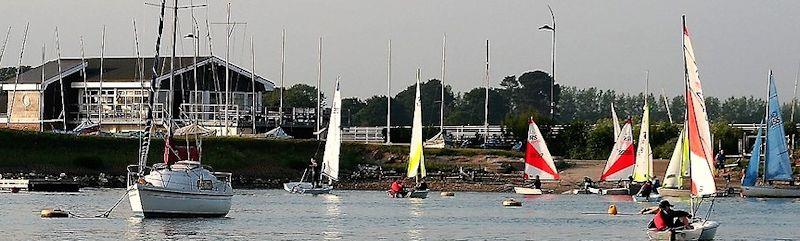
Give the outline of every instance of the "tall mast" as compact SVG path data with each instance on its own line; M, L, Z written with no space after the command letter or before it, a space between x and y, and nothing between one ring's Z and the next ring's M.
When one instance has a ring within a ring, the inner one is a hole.
M252 89L251 87L252 102L251 115L252 129L252 133L256 135L256 109L255 82L256 84L255 77L255 55L254 48L253 39L251 36L250 42L252 62L251 81Z
M40 74L41 76L41 80L42 86L44 86L45 80L45 73L46 55L45 57L46 49L46 45L44 42L42 46L41 58L42 66ZM43 101L40 101L39 106L39 131L42 132L44 131L44 120ZM41 88L39 91L40 96L43 96L45 88Z
M685 21L685 15L682 15L682 41L683 55L684 67L685 103L686 109L684 127L687 130L685 134L690 135L689 126L693 123L689 123L688 116L689 118L689 111L693 111L688 108L689 104L691 100L689 85L688 69L687 64L686 53L685 36L687 31ZM690 213L694 214L695 207L694 206L694 197L690 196ZM688 150L689 154L687 158L689 159L687 163L690 165L688 167L689 171L689 176L691 179L691 150ZM686 137L687 145L691 148L691 142L690 144L691 137ZM693 182L690 181L690 185L694 185Z
M6 36L5 37L2 47L0 50L0 62L1 62L4 55L4 54L9 37L10 32L12 28L9 25Z
M772 76L772 72L771 68L768 72L767 81L766 95L765 110L765 117L764 121L765 125L764 136L769 136L769 112L770 114L769 104L771 96L770 95L770 80ZM763 182L766 183L767 181L767 174L766 167L768 159L765 155L764 161L764 165ZM768 150L768 141L765 141L763 145L764 145L764 150ZM760 138L762 137L757 137Z
M485 133L484 140L484 144L488 142L489 135L488 126L488 114L489 102L488 104L489 98L489 83L490 75L489 77L490 65L490 47L489 40L486 40L486 51L485 74L485 93L484 126Z
M172 54L170 63L170 67L169 98L168 117L167 119L168 123L167 128L168 126L168 133L167 137L171 139L173 136L173 130L172 120L174 113L174 94L175 96L174 89L175 67L174 66L176 54L177 25L178 4L178 0L174 0L175 5L173 9L173 19Z
M229 100L230 82L230 65L229 61L230 55L230 37L231 33L230 26L231 26L230 17L231 13L230 12L231 4L230 0L229 0L227 4L226 14L226 40L225 75L225 94L224 118L224 122L223 135L228 135L229 123L228 111L230 106Z
M8 117L6 122L6 126L9 127L10 121L13 117L12 113L14 108L17 86L19 81L19 77L21 73L21 69L23 56L28 33L29 23L26 23L24 34L19 57L16 71L15 80L12 91L11 100L11 104L8 110Z
M284 114L283 109L283 103L285 84L284 86L285 63L285 46L286 32L285 28L282 29L281 52L281 58L280 79L279 102L279 121L277 125L278 127L282 126Z
M106 27L103 25L101 36L101 53L100 64L99 83L98 106L98 124L102 132L103 109L103 104L104 100L103 95L103 88L104 66L104 49L105 31Z
M322 56L323 38L321 37L319 38L318 53L318 68L317 83L316 87L317 91L316 116L316 124L317 140L321 139L319 131L321 127L320 125L322 112L321 114L321 93L320 86L321 88L322 70Z
M152 76L147 94L148 106L147 104L146 122L142 141L140 145L138 167L140 176L144 174L144 167L146 164L148 157L150 141L150 136L153 125L153 114L154 94L156 85L156 81L159 76L157 69L159 64L160 56L159 56L161 44L161 39L163 31L166 0L161 0L161 8L159 18L158 34L155 46L155 52L152 70Z
M90 97L88 96L87 75L86 68L88 65L88 63L86 63L85 56L83 36L81 34L80 38L81 52L81 62L82 66L83 66L81 70L82 72L83 83L84 89L83 96L84 102L83 104L87 107L86 111L86 115L87 121L91 123L91 116L89 107L89 103Z
M441 86L440 112L440 132L444 138L444 123L445 91L445 85L444 83L446 75L446 34L444 34L442 42L442 61L441 78L440 82Z
M791 123L794 124L795 109L797 104L797 92L798 80L800 80L800 62L798 62L798 69L796 73L794 85L792 102L790 120Z
M388 43L387 69L387 96L386 94L387 102L387 106L386 127L386 144L391 144L391 87L391 38Z
M60 84L61 105L62 109L60 114L62 119L63 127L64 132L67 130L66 122L67 116L66 118L65 100L66 102L64 87L62 70L61 61L61 56L60 41L58 32L58 28L56 26L55 31L56 42L57 58L58 72L59 86Z

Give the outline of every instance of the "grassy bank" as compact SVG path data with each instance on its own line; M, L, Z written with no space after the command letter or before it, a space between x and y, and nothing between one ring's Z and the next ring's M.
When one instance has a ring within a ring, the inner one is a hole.
M99 173L118 175L124 174L126 166L137 162L138 140L108 137L63 135L59 134L6 130L0 130L0 172L33 172L51 174L66 173L72 175L93 175ZM277 179L298 177L314 153L320 160L325 144L310 140L271 140L229 137L223 138L208 138L203 143L203 162L216 170L233 172L236 176ZM392 169L401 169L407 157L408 146L390 146L355 143L345 143L342 147L340 162L341 168L344 173L354 170L358 164L373 164ZM459 166L480 165L479 163L462 160L479 156L493 156L519 158L523 154L509 151L468 149L426 149L426 161L429 171L455 171ZM148 163L162 162L163 140L153 140ZM453 161L460 158L461 162Z

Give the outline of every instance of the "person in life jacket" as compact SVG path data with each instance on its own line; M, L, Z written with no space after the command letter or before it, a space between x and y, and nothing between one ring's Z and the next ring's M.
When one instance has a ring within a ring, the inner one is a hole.
M397 198L398 197L403 197L407 193L404 188L402 181L399 179L395 179L392 183L390 187L389 194L393 197Z
M690 228L690 224L689 219L692 215L685 211L675 210L672 209L673 205L666 200L662 200L658 206L646 208L640 211L640 214L655 214L654 218L649 222L648 228L660 231L669 230L677 228Z

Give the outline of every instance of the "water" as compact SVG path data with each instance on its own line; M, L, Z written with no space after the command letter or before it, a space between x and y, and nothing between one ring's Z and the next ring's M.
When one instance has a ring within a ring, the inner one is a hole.
M79 239L88 240L148 239L251 240L316 240L331 239L354 240L579 240L646 240L644 228L651 216L631 215L617 216L582 214L586 212L605 212L609 204L616 203L621 213L634 213L647 205L615 200L611 197L590 195L547 195L523 199L524 205L518 208L505 208L499 204L506 196L521 197L508 193L456 193L456 197L441 197L433 191L429 199L388 199L383 192L369 191L335 191L337 195L305 196L286 193L282 190L238 190L227 218L211 219L142 219L132 217L126 198L108 219L92 218L45 219L38 217L40 209L50 207L61 207L79 215L93 216L107 209L125 192L121 189L84 189L80 194L17 193L0 193L0 221L3 230L0 239L45 240ZM713 219L722 223L716 235L719 240L771 240L780 239L799 240L800 199L766 200L734 198L725 198L715 201ZM688 204L678 201L676 208L686 209Z

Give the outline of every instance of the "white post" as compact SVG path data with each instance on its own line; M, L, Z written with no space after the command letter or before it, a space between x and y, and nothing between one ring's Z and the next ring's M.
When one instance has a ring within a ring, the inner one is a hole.
M256 107L255 82L256 84L255 77L255 55L254 48L253 39L251 36L251 42L250 40L251 46L252 65L251 78L251 83L252 87L251 89L252 101L251 114L252 130L252 134L256 134Z
M490 45L489 40L486 40L486 51L485 74L485 95L484 126L485 133L484 140L484 144L486 144L488 140L489 136L488 123L489 93L489 84L490 78L489 74L490 68Z
M441 87L440 120L440 133L444 139L444 118L445 96L445 85L444 83L446 75L446 35L444 35L442 42L442 60L441 79L440 81Z
M321 37L319 38L318 55L318 72L316 90L317 88L317 93L316 116L316 124L317 140L321 140L319 132L320 130L321 114L322 116L321 109L321 93L320 86L321 88L322 68L322 54L323 38Z
M797 101L797 92L798 80L800 80L800 61L798 64L798 69L796 73L793 91L793 96L791 104L792 104L791 108L790 121L793 125L794 123L795 109ZM795 128L797 127L792 127Z
M40 101L39 102L39 131L42 132L44 131L44 117L43 98L46 87L45 84L45 69L46 59L45 55L46 51L46 45L44 42L42 46L41 59L42 64L41 73L41 86L39 90Z
M104 58L104 51L105 29L105 25L103 25L103 27L101 35L101 53L100 64L99 83L98 106L98 113L99 115L98 124L102 133L103 108L103 92Z
M285 44L286 32L285 28L282 29L281 52L281 58L280 79L279 102L279 120L277 124L278 127L282 126L283 122L283 114L284 116L283 107L283 101L285 85L284 86L285 56Z
M87 79L86 72L86 68L88 64L85 60L85 56L83 36L81 34L80 38L81 52L81 63L83 67L82 68L82 74L84 89L83 98L84 104L86 108L86 117L88 122L91 122L89 104L90 97L88 95Z
M169 114L167 120L167 128L168 138L173 138L173 131L172 120L174 113L174 86L175 70L174 66L176 55L177 28L178 0L175 0L175 4L173 20L172 53L170 64L170 71L169 94L168 99L169 107L168 105Z
M387 102L387 107L386 128L386 144L391 144L391 140L390 136L391 130L391 38L388 43L387 69L387 96L386 94Z

